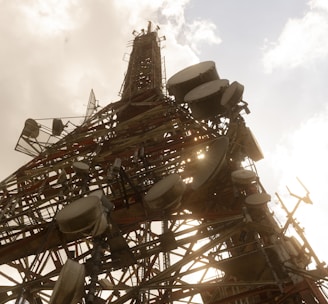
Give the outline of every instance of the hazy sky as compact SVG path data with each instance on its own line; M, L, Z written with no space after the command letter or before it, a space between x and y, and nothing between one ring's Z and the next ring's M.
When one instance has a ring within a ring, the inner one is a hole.
M310 190L314 206L303 206L296 215L305 227L311 243L319 250L320 257L327 260L325 249L319 246L326 237L328 206L328 165L325 159L328 152L328 108L326 98L328 94L328 0L277 0L273 1L253 0L92 0L69 0L65 1L49 0L0 0L0 82L1 104L0 136L1 144L0 177L2 181L31 158L13 150L27 118L37 118L79 116L85 113L90 90L93 88L100 105L105 106L110 102L120 100L118 95L127 67L126 55L131 52L132 31L146 27L148 19L160 26L160 34L166 36L161 54L165 57L167 79L179 70L199 61L214 60L220 77L239 82L245 85L244 100L249 103L251 114L245 117L247 123L257 138L265 154L265 159L257 163L262 183L273 196L287 185L293 190L293 183L297 175ZM296 193L302 195L297 188ZM289 206L293 208L293 200Z

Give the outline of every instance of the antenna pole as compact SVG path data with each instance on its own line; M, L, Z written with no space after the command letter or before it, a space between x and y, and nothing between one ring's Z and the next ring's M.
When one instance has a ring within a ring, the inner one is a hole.
M98 273L100 272L101 266L102 247L101 245L102 241L102 237L94 237L93 242L94 246L92 256L90 262L90 278L89 291L87 295L86 296L86 304L91 304L95 303L95 296L98 279Z

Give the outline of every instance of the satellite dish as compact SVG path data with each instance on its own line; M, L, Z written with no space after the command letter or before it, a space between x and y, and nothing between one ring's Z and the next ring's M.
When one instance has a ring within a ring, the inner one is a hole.
M167 176L152 186L145 196L144 199L145 202L150 209L168 209L175 208L179 207L181 199L186 187L186 185L178 174L172 174Z
M228 148L229 143L229 139L225 136L221 136L211 143L209 147L209 151L206 154L204 159L199 160L199 164L196 171L196 175L193 177L193 181L190 187L195 190L197 189L207 182L214 178L220 171L225 163L225 159Z
M52 128L52 135L55 136L60 136L62 132L64 129L64 125L61 119L55 118L53 119Z
M96 110L97 108L97 103L93 89L91 89L88 102L87 108L85 116L85 120L84 121L88 120Z
M247 155L254 161L258 161L264 158L264 156L259 144L258 143L255 137L249 127L247 127L243 130L242 139L242 144L244 148Z
M212 61L206 61L188 67L182 70L170 77L168 81L166 86L170 95L174 95L176 102L181 103L184 101L184 96L190 91L201 84L212 80L219 79L219 76L216 70L215 63Z
M87 196L89 197L84 197L77 200L64 207L64 208L57 213L56 218L60 231L67 234L84 233L96 236L104 232L108 225L106 214L101 201L98 196Z
M221 105L228 109L232 107L241 101L243 94L244 90L244 86L236 81L234 81L224 92L221 101Z
M263 205L267 203L271 200L271 196L269 194L265 193L255 193L246 197L245 202L247 205L254 206L254 207Z
M250 170L242 169L238 170L236 170L231 173L231 177L233 182L240 185L246 185L250 184L255 181L256 181L257 177L255 172Z
M60 273L52 294L50 300L49 304L61 304L65 303L76 304L80 302L83 296L84 291L85 269L84 265L78 263L78 262L68 259L64 265Z
M26 120L25 123L22 133L24 135L27 137L33 138L37 138L39 134L39 126L37 122L33 119L30 118Z
M73 167L75 172L78 174L83 175L87 175L89 173L89 169L90 169L89 165L84 162L80 161L77 161L73 163Z
M200 120L215 116L220 113L223 113L225 109L221 105L221 98L229 84L229 81L225 79L217 79L202 84L193 89L186 94L183 100L188 103L192 112L192 114L195 118Z

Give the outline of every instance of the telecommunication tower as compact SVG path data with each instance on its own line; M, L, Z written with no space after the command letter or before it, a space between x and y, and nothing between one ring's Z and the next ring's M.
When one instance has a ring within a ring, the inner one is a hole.
M327 276L325 265L320 261L307 241L299 224L294 218L295 209L290 213L278 194L278 200L287 214L287 219L281 226L268 204L272 199L262 185L254 163L263 158L261 150L244 117L249 112L248 105L243 99L244 85L220 78L213 61L200 62L176 73L163 85L159 30L153 30L150 23L147 30L136 33L120 100L110 104L98 111L93 90L90 95L87 115L83 123L77 126L56 117L49 128L32 119L27 120L15 150L31 155L33 159L0 183L0 303L58 304L71 303L103 304L112 303L150 303L261 304L265 303L292 304L306 304L327 303L323 285ZM301 203L310 201L308 196L291 195ZM294 235L286 234L292 228Z

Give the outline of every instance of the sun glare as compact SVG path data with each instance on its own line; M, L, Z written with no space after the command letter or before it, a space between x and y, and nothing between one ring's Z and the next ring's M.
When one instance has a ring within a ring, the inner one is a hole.
M313 204L301 203L295 214L296 218L305 229L305 233L311 244L321 259L325 259L328 253L325 245L322 241L325 237L324 232L328 226L326 223L326 214L328 214L328 206L326 200L328 196L328 189L327 185L328 179L328 163L326 159L328 151L328 138L322 134L323 130L328 130L328 122L323 113L302 125L297 131L285 138L284 143L279 146L271 158L273 169L279 179L278 194L285 193L287 208L291 211L297 202L296 196L289 196L286 186L292 194L301 197L306 196L308 191Z
M205 158L205 154L201 152L199 154L198 152L197 158L200 159L204 159Z

